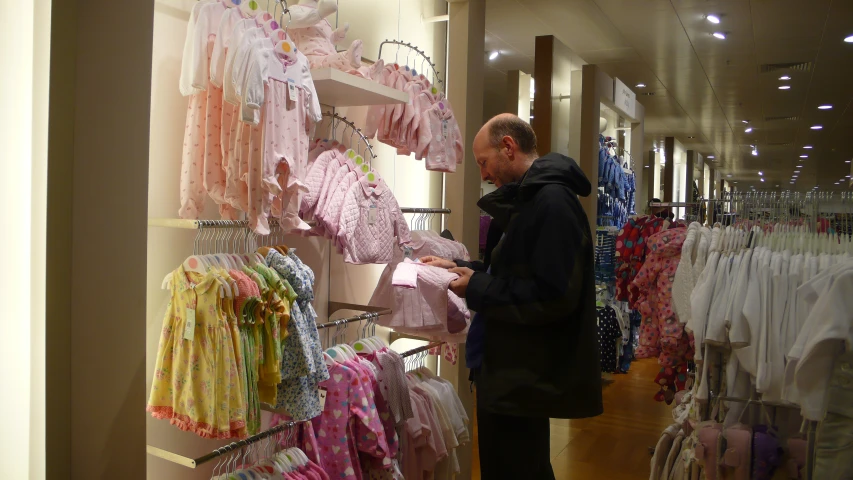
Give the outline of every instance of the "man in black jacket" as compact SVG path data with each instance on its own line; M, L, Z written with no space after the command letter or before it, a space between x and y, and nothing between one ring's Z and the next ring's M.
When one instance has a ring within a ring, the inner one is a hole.
M583 418L599 415L603 411L596 323L593 244L587 218L576 195L590 195L591 185L575 161L555 152L538 158L535 135L530 125L514 115L502 114L490 120L474 138L473 151L483 179L491 181L500 188L477 202L504 233L494 249L488 270L483 263L425 257L422 262L450 269L461 276L449 286L455 293L467 299L468 307L477 312L471 324L466 345L466 363L472 370L476 388L480 464L483 479L554 479L550 458L549 418Z

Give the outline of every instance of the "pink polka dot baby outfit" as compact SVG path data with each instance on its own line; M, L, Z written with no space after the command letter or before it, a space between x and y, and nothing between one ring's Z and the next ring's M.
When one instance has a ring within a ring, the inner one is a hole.
M312 420L324 469L331 478L345 480L362 479L361 467L358 456L358 451L382 460L390 453L385 432L374 404L370 404L367 390L369 383L362 381L360 373L354 369L340 364L329 365L330 378L319 385L327 391L326 402L322 414Z

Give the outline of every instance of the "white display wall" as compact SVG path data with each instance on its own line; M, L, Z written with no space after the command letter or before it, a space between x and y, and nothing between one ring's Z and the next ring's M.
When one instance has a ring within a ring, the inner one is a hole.
M155 4L153 46L148 218L176 218L179 205L179 181L185 118L188 99L180 95L177 86L189 13L196 0L157 0ZM351 26L347 39L363 39L365 59L372 60L377 57L380 43L386 39L400 39L416 45L429 54L443 76L446 47L446 22L430 23L424 19L448 13L446 1L410 0L392 3L378 0L344 0L339 3L338 18L329 17L331 24L349 22ZM362 304L367 304L383 265L347 266L325 239L292 237L285 242L296 249L299 255L316 273L315 304L321 322L326 320L327 304L329 300ZM160 288L163 277L192 253L195 231L149 227L148 239L146 392L149 391L164 313L169 299L168 292ZM400 205L406 207L442 207L443 175L426 171L422 162L398 156L393 148L373 142L378 158L372 165L396 195ZM225 443L201 439L194 434L183 432L163 421L148 417L147 443L189 457L202 455ZM151 479L209 479L212 465L193 470L150 456L147 462L147 476ZM341 114L362 125L366 108L338 109ZM202 218L218 219L218 208L209 198ZM393 62L396 48L386 45L382 57Z

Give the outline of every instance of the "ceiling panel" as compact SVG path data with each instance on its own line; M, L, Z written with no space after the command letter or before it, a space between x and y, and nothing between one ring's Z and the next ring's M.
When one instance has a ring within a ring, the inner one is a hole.
M796 165L803 165L796 188L809 189L816 183L828 188L852 170L853 144L848 138L853 129L853 44L842 43L842 38L853 33L853 0L626 0L488 0L487 5L487 39L493 34L495 45L502 44L511 52L494 63L495 70L487 69L487 76L520 65L531 65L535 35L554 35L580 56L585 62L600 65L604 71L632 86L642 82L648 87L635 89L646 112L646 142L651 145L666 136L675 136L682 144L705 155L715 155L717 168L748 185L756 182L759 168L769 180L766 184L787 184ZM812 67L804 70L782 69L761 74L762 64L810 62ZM717 26L704 19L707 14L718 14L723 21ZM812 144L808 159L800 159L803 144ZM717 30L727 34L724 41L710 35ZM818 104L833 104L832 110L817 110ZM750 134L744 133L746 119L755 130ZM750 155L752 144L758 146L759 156ZM813 124L824 125L823 131L810 130ZM782 84L792 87L788 90L777 89ZM778 80L783 75L792 77L788 81ZM796 117L789 121L773 117Z

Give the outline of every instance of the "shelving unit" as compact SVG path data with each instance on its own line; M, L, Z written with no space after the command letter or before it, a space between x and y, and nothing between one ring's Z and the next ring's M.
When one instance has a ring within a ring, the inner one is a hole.
M348 73L328 67L311 71L316 91L323 105L334 107L360 106L407 103L410 96L406 93Z

